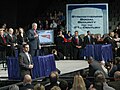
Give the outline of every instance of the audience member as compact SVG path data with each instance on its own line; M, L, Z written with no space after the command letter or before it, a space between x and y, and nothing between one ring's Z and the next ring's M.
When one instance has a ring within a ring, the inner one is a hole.
M61 89L62 90L68 90L68 82L65 80L61 80L59 86Z
M88 89L92 90L92 88L96 89L97 90L115 90L115 89L109 86L108 85L106 82L106 80L103 72L101 71L96 71L94 75L94 82L93 86Z
M82 70L81 73L82 71L81 76L82 76L86 86L86 90L89 90L89 88L91 84L91 80L90 80L86 77L88 77L88 71L86 70Z
M73 85L71 90L86 90L86 86L84 81L81 75L75 75L74 78Z
M39 83L34 86L34 90L45 90L45 87L41 84Z
M50 83L49 83L45 85L45 90L49 90L54 86L59 86L58 82L57 84L58 78L58 74L57 76L56 72L51 72L50 76L49 77Z
M103 72L106 78L108 77L108 76L102 68L99 62L93 59L94 58L90 56L88 59L89 69L89 76L93 76L95 72L95 71L99 70Z
M115 81L108 82L108 85L114 88L116 89L114 90L120 90L120 71L116 71L114 74L114 77Z
M34 86L32 84L32 79L30 75L28 74L27 73L24 77L23 84L24 85L20 87L20 90L25 90L32 89L33 90L34 88Z
M116 35L115 33L115 35L114 39L117 45L117 49L118 48L120 47L120 38L117 33Z
M50 90L63 90L59 88L61 87L57 86L53 86Z
M9 88L9 90L19 90L19 88L15 83L13 86L12 84Z
M113 63L110 63L109 67L110 66L109 72L109 76L112 77L113 77L115 72L118 71L120 71L120 57L116 57Z
M23 47L23 52L19 54L19 59L18 57L19 61L20 69L20 75L22 80L23 78L26 74L28 74L32 76L32 71L33 65L32 56L28 53L29 51L29 45L28 44L24 44Z
M100 62L101 66L103 70L106 74L107 75L108 75L108 71L105 65L105 61L103 60L101 61Z

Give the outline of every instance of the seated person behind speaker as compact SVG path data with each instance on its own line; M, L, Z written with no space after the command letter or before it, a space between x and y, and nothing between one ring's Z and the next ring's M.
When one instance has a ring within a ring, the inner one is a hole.
M52 54L54 54L55 61L56 60L64 59L64 58L63 54L59 52L55 49L53 49L52 52Z

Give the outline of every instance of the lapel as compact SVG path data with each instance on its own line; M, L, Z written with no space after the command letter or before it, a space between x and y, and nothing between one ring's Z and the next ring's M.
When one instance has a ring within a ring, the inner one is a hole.
M30 65L31 63L31 57L30 59L29 61L27 54L26 56L25 52L24 51L25 60L26 59L29 63ZM30 55L29 54L29 56L30 56Z

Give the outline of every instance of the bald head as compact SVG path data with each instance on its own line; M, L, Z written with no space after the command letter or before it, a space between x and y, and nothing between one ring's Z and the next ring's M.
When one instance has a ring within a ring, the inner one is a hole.
M31 76L27 74L27 75L24 76L24 78L23 82L26 83L31 83L32 81L32 80Z
M94 60L92 56L88 57L88 64L92 63Z

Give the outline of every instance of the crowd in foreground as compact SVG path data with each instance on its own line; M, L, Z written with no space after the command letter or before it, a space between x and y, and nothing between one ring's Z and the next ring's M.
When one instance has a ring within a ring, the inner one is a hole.
M48 78L44 79L48 82L44 83L42 83L44 80L40 83L36 82L38 83L33 83L32 81L32 77L28 74L25 75L23 79L23 84L21 85L11 85L9 88L9 90L119 90L120 88L120 73L119 69L114 70L113 76L111 79L108 73L108 76L107 74L104 70L104 69L100 67L101 64L97 61L93 60L91 56L88 61L89 65L89 71L88 71L89 73L86 72L80 73L79 72L74 75L74 77L71 77L71 82L64 78L65 79L61 79L57 71L52 71ZM117 64L116 63L116 67L119 68L119 65ZM118 57L117 60L119 59L120 61L120 57ZM107 72L111 72L111 71L106 68L109 71ZM95 66L97 65L98 67ZM113 69L112 67L111 69Z

